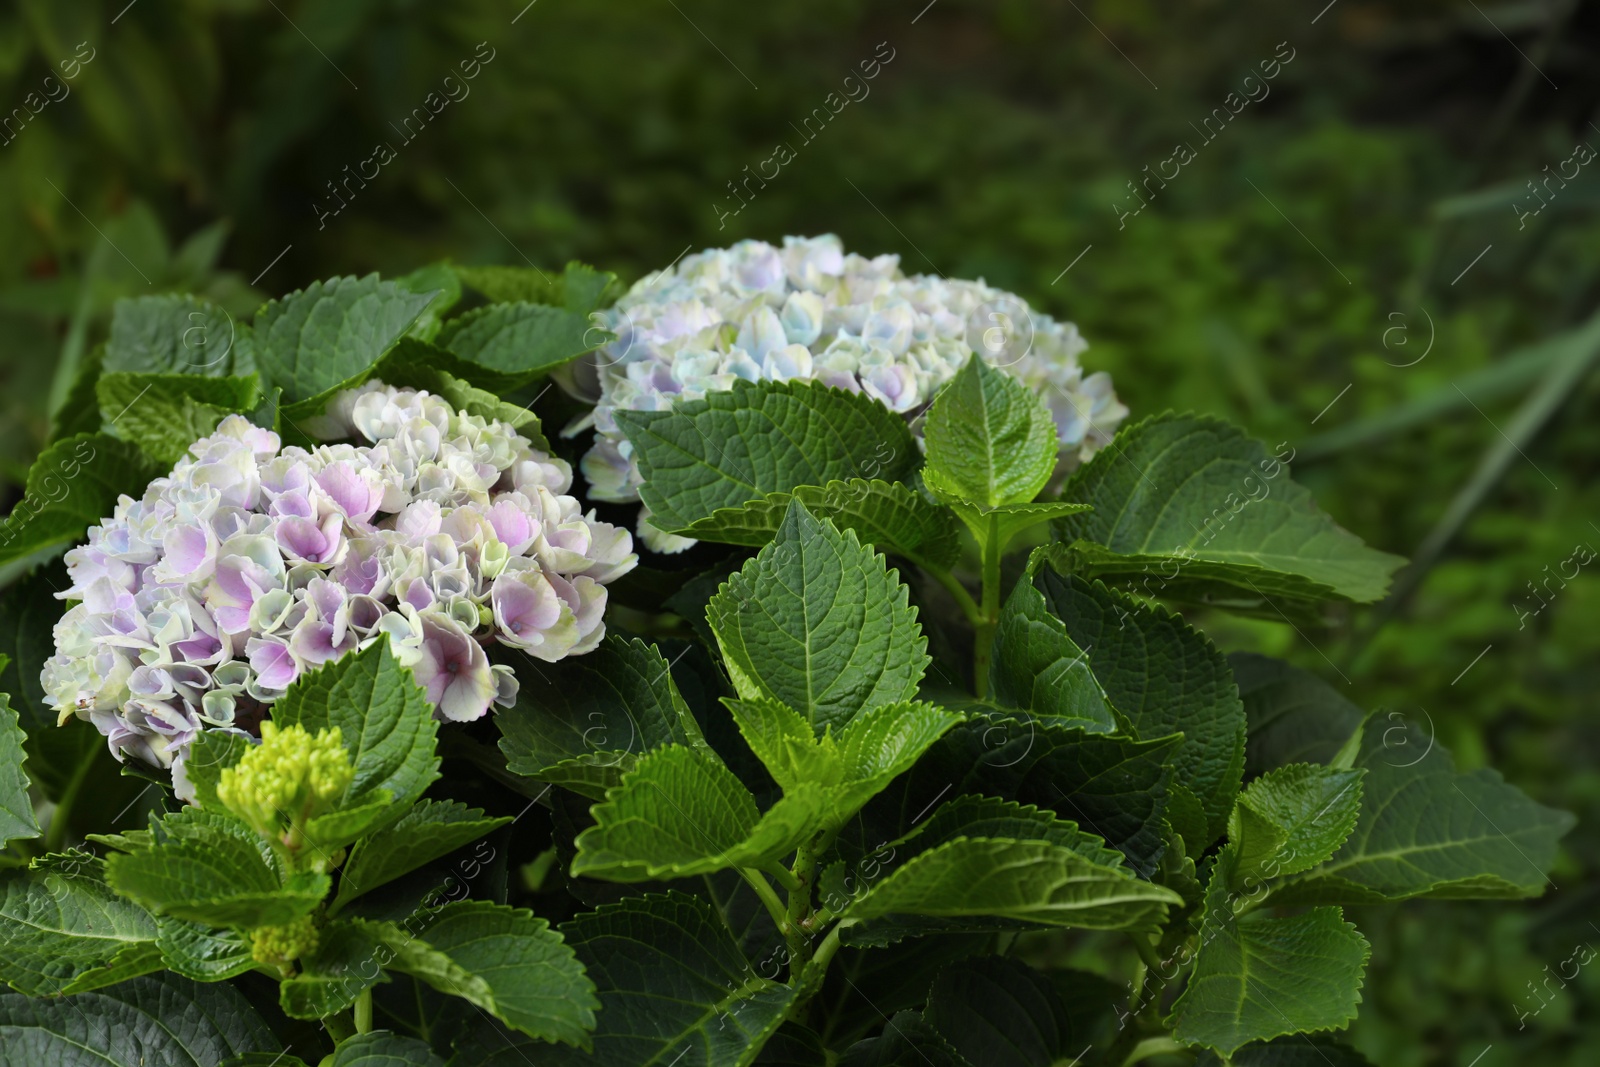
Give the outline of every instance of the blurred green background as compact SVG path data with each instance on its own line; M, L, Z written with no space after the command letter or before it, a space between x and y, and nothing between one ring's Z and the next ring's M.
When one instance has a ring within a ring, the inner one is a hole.
M1585 3L1131 0L742 3L731 0L316 0L8 0L1 13L0 242L0 473L8 508L80 361L102 335L116 298L171 289L200 290L245 315L264 299L336 273L401 273L430 261L556 265L577 257L633 279L692 248L832 230L857 252L898 252L907 271L983 277L1078 325L1136 416L1172 407L1221 413L1297 450L1296 473L1338 519L1376 546L1419 558L1393 603L1352 614L1327 630L1200 619L1219 642L1288 656L1384 714L1423 723L1468 766L1491 765L1541 800L1579 813L1548 895L1522 907L1423 904L1357 915L1375 950L1353 1042L1380 1064L1592 1064L1600 1038L1600 967L1563 986L1549 979L1578 943L1600 944L1600 567L1564 579L1577 544L1600 545L1600 374L1600 177L1576 145L1600 146L1600 4ZM733 190L782 144L794 152L777 177ZM797 127L847 90L856 97L809 140ZM1176 143L1195 154L1169 181L1129 187L1172 169ZM877 77L846 85L873 58Z

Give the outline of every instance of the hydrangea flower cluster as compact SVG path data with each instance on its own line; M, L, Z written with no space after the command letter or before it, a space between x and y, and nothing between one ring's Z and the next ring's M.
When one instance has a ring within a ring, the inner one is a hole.
M365 442L282 448L278 435L229 415L138 500L123 496L112 515L66 556L72 586L59 597L76 601L54 629L57 654L44 666L42 686L63 722L74 713L104 733L114 755L172 767L181 795L187 788L181 761L201 729L249 729L300 674L383 638L409 667L443 720L467 721L514 700L517 684L509 667L488 662L484 645L496 641L548 662L594 649L604 635L605 585L637 564L628 532L584 514L570 495L570 465L535 449L508 424L461 412L438 396L371 383L335 396L319 424L319 436Z
M1085 459L1108 440L1126 414L1105 372L1086 375L1076 358L1087 346L1074 326L1035 312L1020 298L975 281L904 275L894 254L870 259L844 252L836 235L813 238L786 237L782 249L754 239L688 256L675 267L647 276L597 319L618 338L592 357L593 380L581 384L574 373L567 384L596 403L592 414L568 428L569 434L594 426L597 440L581 462L593 498L608 501L636 500L642 476L615 419L616 410L663 410L682 400L730 388L733 381L811 379L867 395L910 417L976 353L1029 384L1054 415L1061 448L1070 461ZM642 510L639 531L650 548L679 552L694 542L655 530Z

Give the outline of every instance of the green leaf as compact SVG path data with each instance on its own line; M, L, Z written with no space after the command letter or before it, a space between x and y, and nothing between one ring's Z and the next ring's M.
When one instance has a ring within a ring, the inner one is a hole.
M44 547L80 538L88 528L112 513L120 493L141 496L146 484L162 472L131 443L98 433L76 435L52 445L39 455L28 472L26 493L0 526L0 563L22 558Z
M304 834L306 846L330 857L335 853L381 825L394 821L395 811L391 795L387 789L376 789L364 794L354 804L307 819Z
M166 375L247 376L255 371L249 327L237 324L224 308L196 296L166 294L118 300L113 307L110 330L104 355L104 371L110 373Z
M720 508L689 526L684 534L697 539L753 547L764 546L776 535L791 500L798 499L816 516L830 521L841 530L852 530L866 544L936 570L947 570L958 561L960 548L959 531L949 510L931 503L905 484L854 478L844 481L833 480L825 486L798 486L791 492L774 492L737 506Z
M1369 714L1315 676L1276 659L1249 653L1233 653L1228 657L1245 709L1247 720L1246 773L1254 777L1290 763L1308 762L1348 767L1355 756Z
M352 1036L340 1042L329 1062L329 1067L445 1067L445 1062L424 1041L380 1030Z
M1383 597L1391 575L1405 560L1369 548L1317 509L1309 492L1291 480L1283 463L1237 429L1213 418L1167 413L1122 428L1112 443L1076 472L1063 489L1061 499L1091 504L1095 511L1058 521L1056 536L1070 548L1078 573L1123 581L1145 578L1144 591L1172 598L1215 602L1273 617L1307 612L1329 598L1371 603Z
M1248 1046L1237 1051L1231 1058L1232 1067L1373 1067L1371 1061L1354 1049L1325 1037L1313 1035L1293 1035L1276 1039L1268 1043ZM1222 1067L1222 1061L1212 1052L1204 1051L1195 1059L1196 1067Z
M13 870L0 875L0 941L6 948L0 955L0 979L16 991L33 996L50 996L111 983L159 968L159 956L143 971L111 974L108 981L95 982L96 972L105 972L126 949L151 950L156 937L156 922L143 908L114 894L99 878L99 861L69 853L64 862L33 870Z
M190 374L152 374L107 372L96 382L96 395L103 420L123 439L137 445L154 461L170 467L183 457L195 441L214 432L219 422L229 413L249 413L259 401L259 381L255 374L239 377L206 377Z
M408 330L409 336L428 342L439 333L444 316L459 303L463 294L461 280L453 266L444 260L426 265L392 280L400 287L408 291L428 295L431 301Z
M766 980L754 974L716 910L702 900L675 892L634 898L578 915L561 929L596 985L601 1005L592 1059L565 1052L547 1061L553 1067L582 1064L617 1065L649 1063L679 1067L743 1067L751 1062L785 1017L797 993L791 987Z
M481 901L461 901L418 913L407 921L405 934L385 936L385 945L396 953L388 968L418 978L444 993L463 998L530 1036L587 1048L599 1003L595 998L595 988L563 936L529 911Z
M203 809L231 819L238 818L218 800L216 792L222 771L236 765L254 746L250 738L234 732L221 730L204 730L197 733L189 748L184 765L193 790L194 802Z
M976 1067L955 1050L924 1018L920 1012L902 1010L886 1021L881 1036L854 1044L840 1061L840 1067Z
M394 950L384 947L384 938L377 932L383 924L335 921L321 928L315 950L299 961L299 973L281 982L279 989L280 1007L292 1018L317 1019L349 1008L362 992L387 979L383 973L382 962L394 955Z
M1196 854L1221 833L1239 789L1244 762L1245 714L1228 663L1220 651L1203 635L1175 615L1110 590L1101 584L1058 572L1040 553L1032 563L1033 582L1043 595L1047 611L1061 620L1073 642L1086 651L1089 667L1114 708L1130 722L1137 736L1150 739L1181 732L1184 736L1174 760L1174 779L1196 796L1205 815L1207 837L1189 842Z
M1236 854L1235 887L1247 877L1278 878L1304 871L1326 861L1348 837L1360 814L1364 769L1340 770L1312 764L1291 764L1254 780L1239 798L1228 823L1228 835Z
M1272 903L1376 903L1424 896L1452 899L1537 897L1549 883L1546 873L1554 861L1559 839L1576 823L1572 815L1537 804L1491 769L1457 773L1450 755L1417 725L1402 723L1383 731L1367 730L1354 766L1367 772L1363 780L1364 799L1354 830L1328 862L1297 877L1272 894Z
M20 994L0 994L0 1044L8 1064L47 1064L51 1067L106 1067L110 1065L159 1065L163 1067L211 1067L231 1057L252 1052L276 1053L282 1045L243 995L228 984L199 984L174 975L139 977L115 986L60 999L29 998Z
M616 881L642 881L701 874L736 866L759 866L788 854L820 828L830 809L826 787L808 782L789 792L763 815L747 789L718 759L693 749L672 744L643 756L604 803L591 809L597 823L578 836L573 876L593 875Z
M1019 840L959 837L916 856L887 876L847 910L845 918L868 919L896 915L948 917L989 916L1044 925L1110 930L1156 931L1165 918L1168 905L1182 905L1182 898L1167 888L1137 879L1127 870L1095 864L1070 848L1040 840Z
M1062 819L1075 821L1119 850L1142 876L1154 876L1160 854L1168 847L1165 822L1168 764L1179 739L1172 737L1150 741L1093 733L1035 719L969 709L969 721L950 730L890 789L870 803L840 839L860 838L862 852L907 833L916 817L940 801L966 792L999 797L1057 812Z
M1006 547L1017 534L1037 524L1090 510L1089 505L1061 502L1038 502L1007 504L990 508L951 498L945 498L944 502L972 533L982 553L1003 553Z
M651 522L664 531L680 533L722 508L736 507L775 492L792 492L797 486L825 486L834 481L858 478L899 481L916 467L920 453L905 420L870 398L812 382L737 382L730 391L719 391L661 412L617 411L616 420L632 445L644 482L639 495L652 512Z
M375 790L388 790L395 819L402 815L438 775L439 760L435 752L437 727L426 693L394 658L386 641L379 641L356 653L339 658L314 671L301 675L272 707L272 719L282 726L298 724L310 732L337 726L354 765L354 778L341 799L341 807L363 802Z
M476 840L496 828L512 821L512 817L486 817L482 810L455 802L424 799L393 824L355 845L342 869L338 893L330 909L335 913L349 901L410 871Z
M327 875L300 871L285 880L263 854L254 834L235 824L198 820L200 813L186 812L183 817L168 817L161 825L182 833L134 853L114 854L107 859L107 881L113 889L159 914L217 926L245 929L261 926L282 925L315 909L327 894L330 884Z
M805 714L819 733L826 726L840 727L863 709L912 699L930 658L907 591L880 556L861 545L854 534L815 519L798 500L791 504L776 539L727 581L708 605L708 619L738 693L747 698L765 694Z
M21 728L18 712L11 707L9 695L0 692L0 849L13 840L38 837L42 831L38 824L28 790L30 781L24 769L26 736ZM0 671L4 670L8 657L0 656Z
M375 362L411 328L432 302L432 293L415 293L373 274L362 278L342 277L315 283L263 307L255 319L256 361L265 385L282 387L284 405L305 405L308 414L320 409L320 401L331 391L359 384Z
M157 943L161 965L186 977L199 981L212 982L234 977L254 968L255 963L247 936L241 931L215 928L207 924L191 922L163 915L157 921Z
M1019 961L999 956L981 956L945 966L934 978L922 1019L967 1062L985 1067L1049 1067L1070 1059L1079 1049L1068 1047L1073 1035L1066 1007L1046 976Z
M975 355L936 396L925 422L926 458L924 480L940 499L964 501L987 508L1032 501L1050 480L1057 460L1057 431L1050 412L1024 383Z
M490 266L453 266L464 285L481 293L493 304L522 301L560 306L572 311L586 314L610 302L609 295L617 276L574 261L568 263L561 274L553 274L530 267Z
M1018 581L1003 606L996 630L990 677L994 701L1027 710L1042 719L1095 732L1114 732L1122 725L1109 696L1091 667L1088 653L1071 637L1066 624L1051 611L1044 594L1033 580Z
M493 304L479 308L446 322L437 339L441 347L491 373L477 383L498 392L507 392L579 357L611 337L602 331L592 329L587 314L546 305L517 302Z
M1247 1043L1299 1032L1340 1029L1355 1018L1370 945L1336 907L1322 907L1289 917L1270 917L1257 910L1236 918L1227 886L1232 857L1225 853L1207 889L1207 906L1195 968L1181 997L1173 1004L1174 1036L1185 1044L1204 1045L1228 1056Z
M494 718L503 736L500 745L510 771L571 788L593 799L602 799L642 754L669 743L703 748L699 726L674 684L667 661L655 646L610 634L594 652L518 673L522 682L514 707L498 710Z

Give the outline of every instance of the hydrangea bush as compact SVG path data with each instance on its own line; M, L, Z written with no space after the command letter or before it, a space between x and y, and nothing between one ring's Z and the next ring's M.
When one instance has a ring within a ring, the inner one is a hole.
M1104 375L1083 375L1077 333L978 283L901 276L891 256L867 261L822 238L707 252L643 281L614 303L612 277L574 263L561 273L439 264L397 279L335 278L269 303L246 325L189 296L124 301L0 537L0 562L24 561L0 608L0 983L0 1062L102 1065L719 1065L1364 1064L1336 1035L1357 1012L1369 949L1356 924L1364 907L1419 898L1506 899L1540 894L1571 817L1536 804L1489 770L1462 772L1431 736L1282 661L1222 650L1188 620L1227 611L1291 623L1298 636L1384 593L1400 562L1337 526L1290 477L1293 454L1204 415L1160 413L1127 424ZM635 557L629 533L608 523L637 498L657 546L695 551ZM535 409L595 438L550 444Z

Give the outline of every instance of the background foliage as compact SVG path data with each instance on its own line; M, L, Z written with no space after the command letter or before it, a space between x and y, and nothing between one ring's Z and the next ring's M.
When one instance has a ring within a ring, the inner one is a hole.
M16 108L68 59L93 55L38 114L0 135L0 464L9 508L73 381L119 297L180 288L206 293L242 317L268 297L337 273L400 272L444 256L468 263L559 264L574 256L634 278L691 248L833 230L854 250L899 252L907 269L985 278L1077 323L1137 418L1173 407L1219 413L1297 449L1296 472L1328 511L1374 546L1420 558L1408 596L1321 632L1216 619L1209 632L1226 647L1280 654L1436 735L1466 768L1493 764L1537 799L1580 815L1546 897L1523 906L1400 904L1364 916L1374 958L1353 1042L1380 1063L1580 1063L1600 1039L1600 971L1587 969L1543 1008L1531 992L1581 941L1600 941L1600 741L1595 704L1600 597L1593 574L1542 586L1579 543L1600 541L1594 329L1580 330L1600 304L1599 170L1548 184L1538 217L1528 182L1558 171L1578 140L1598 145L1600 10L1588 3L1199 3L922 0L755 5L724 0L560 0L171 2L13 0L0 10L0 100ZM1282 46L1294 52L1269 89L1206 144L1191 130ZM794 128L886 41L892 56L869 87L809 142ZM397 127L462 63L482 61L469 90L409 137ZM1172 155L1175 140L1200 150L1137 216L1127 184ZM729 189L781 142L796 155L741 211ZM383 142L395 152L374 180L329 191Z

